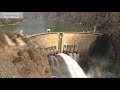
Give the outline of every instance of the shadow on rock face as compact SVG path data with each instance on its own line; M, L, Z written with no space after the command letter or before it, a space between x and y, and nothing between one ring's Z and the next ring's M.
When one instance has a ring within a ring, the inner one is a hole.
M119 71L120 67L120 31L118 30L114 30L107 32L104 34L100 36L91 44L90 49L89 55L92 57L95 57L97 61L99 61L100 64L102 68L105 72L106 73L106 77L120 77L120 69Z

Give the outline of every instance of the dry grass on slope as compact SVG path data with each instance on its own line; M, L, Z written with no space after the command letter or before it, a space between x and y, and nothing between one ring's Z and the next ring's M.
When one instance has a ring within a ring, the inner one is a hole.
M35 46L31 44L28 44L30 45L23 48L19 47L21 46L17 46L9 47L6 43L2 43L5 42L4 36L1 35L4 33L1 33L0 36L1 37L0 40L1 44L0 42L0 78L48 78L52 77L52 75L50 71L50 69L47 58L45 56L41 50L42 49L35 48ZM31 50L31 54L30 52Z
M19 58L18 56L13 62L16 68L19 75L23 78L51 78L52 76L48 62L47 58L46 57L43 53L45 52L43 51L39 48L35 48L35 47L36 46L31 43L28 44L28 49L22 50L21 49L18 53Z
M47 77L51 77L52 75L50 69L49 63L47 58L45 54L43 48L42 50L40 46L38 47L35 46L37 45L30 43L29 44L29 49L27 51L28 55L29 53L30 59L31 61L35 63L36 66L37 64L38 68L37 68L39 72L43 78Z
M16 48L16 50L14 47L14 49L10 47L6 48L8 49L0 49L0 57L1 55L0 60L0 78L50 78L51 76L51 74L50 69L48 64L47 59L41 56L42 54L40 53L43 53L36 50L36 53L34 50L33 53L36 54L34 58L32 60L30 57L27 51L28 50L21 50Z

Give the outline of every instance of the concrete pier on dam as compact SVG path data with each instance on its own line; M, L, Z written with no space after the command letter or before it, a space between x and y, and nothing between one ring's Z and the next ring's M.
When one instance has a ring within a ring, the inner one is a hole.
M26 36L34 43L38 43L36 44L39 45L44 49L45 49L46 52L48 57L52 55L55 55L59 53L67 53L65 54L71 53L75 53L81 55L79 56L88 55L89 53L90 47L92 44L96 39L99 35L101 35L100 33L96 33L80 32L52 32L48 33L43 33Z

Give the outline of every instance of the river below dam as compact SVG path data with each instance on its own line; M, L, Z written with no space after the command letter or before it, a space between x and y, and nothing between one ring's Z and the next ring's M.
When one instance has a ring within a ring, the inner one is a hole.
M42 33L47 32L45 31L49 28L52 32L69 32L67 31L71 32L75 32L87 30L86 29L84 26L83 28L81 24L74 24L69 22L56 20L41 19L26 19L25 21L16 25L8 25L0 27L2 29L8 30L16 32L19 32L21 30L25 31L23 32L25 35L29 35L33 34Z

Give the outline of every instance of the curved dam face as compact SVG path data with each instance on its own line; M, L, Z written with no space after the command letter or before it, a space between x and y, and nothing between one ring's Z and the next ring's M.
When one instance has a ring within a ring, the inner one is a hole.
M72 53L79 53L79 57L80 56L88 55L90 50L90 48L93 44L96 39L100 34L98 33L89 33L77 32L69 33L65 32L67 33L62 32L58 33L53 32L49 33L45 33L41 34L30 35L29 37L33 43L37 43L35 44L42 46L40 47L44 48L48 56L54 55L58 53L67 53L65 54Z
M63 53L59 53L61 54L57 54L56 56L51 56L51 59L50 57L49 61L51 68L51 70L54 76L55 76L59 78L87 78L87 77L82 69L74 59L67 55Z

